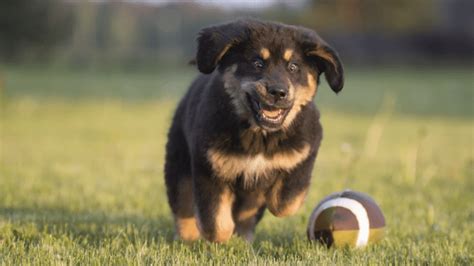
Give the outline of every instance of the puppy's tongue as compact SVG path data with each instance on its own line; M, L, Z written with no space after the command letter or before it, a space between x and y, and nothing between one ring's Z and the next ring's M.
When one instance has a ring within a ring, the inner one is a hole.
M268 117L273 118L275 118L279 116L281 112L281 109L276 109L278 110L271 110L273 111L267 110L262 110L263 114Z

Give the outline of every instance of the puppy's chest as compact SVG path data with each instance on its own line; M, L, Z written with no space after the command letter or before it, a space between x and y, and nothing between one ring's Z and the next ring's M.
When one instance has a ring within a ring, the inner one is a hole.
M253 183L259 179L269 177L275 170L290 171L304 161L310 154L310 144L305 144L298 148L289 149L269 155L262 153L253 154L241 153L233 153L229 152L224 149L215 148L211 148L208 150L207 157L213 170L217 176L226 180L232 181L239 177L243 178L244 186Z

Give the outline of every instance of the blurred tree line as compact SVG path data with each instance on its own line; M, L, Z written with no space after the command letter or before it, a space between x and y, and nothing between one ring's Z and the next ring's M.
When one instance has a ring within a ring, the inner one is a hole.
M387 1L371 0L305 1L300 5L293 5L284 1L277 1L270 8L233 10L191 2L168 2L157 5L117 1L13 0L1 0L0 5L0 60L7 63L52 62L75 66L108 65L132 66L166 64L179 62L183 64L194 55L196 33L204 26L237 18L250 16L308 26L315 29L339 50L346 62L361 64L386 63L430 63L434 62L471 63L473 58L474 37L473 20L474 0L394 0Z
M73 30L73 14L72 9L61 3L50 0L2 0L0 3L0 59L3 61L15 61L35 58L36 59L44 60L48 59L57 47L58 43L64 41Z

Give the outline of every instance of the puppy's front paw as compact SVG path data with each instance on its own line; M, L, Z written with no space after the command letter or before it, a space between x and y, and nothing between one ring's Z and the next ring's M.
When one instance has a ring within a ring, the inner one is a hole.
M222 224L223 220L219 226L213 227L215 228L204 227L200 226L200 231L203 237L210 242L221 243L227 242L232 236L234 231L234 226L235 228L234 222L228 222L227 220L226 224Z
M234 201L234 194L227 188L222 191L218 201L213 203L216 205L215 208L206 208L210 205L202 206L200 207L205 207L200 210L198 205L198 227L203 237L209 241L218 243L222 243L228 241L232 237L235 228L235 224L232 215L232 205Z
M176 232L175 239L179 239L185 241L194 241L199 239L200 237L200 233L197 226L196 218L194 217L188 217L186 218L176 218Z

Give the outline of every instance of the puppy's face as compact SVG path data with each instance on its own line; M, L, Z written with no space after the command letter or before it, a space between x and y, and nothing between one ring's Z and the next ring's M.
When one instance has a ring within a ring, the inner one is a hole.
M202 30L198 42L197 64L202 73L211 73L217 67L221 73L225 91L231 98L235 111L241 119L246 120L252 125L268 131L275 131L288 128L303 106L311 102L316 92L319 75L324 72L332 89L337 92L341 90L343 85L342 67L336 53L323 42L315 32L304 28L251 20L245 20L208 28Z
M289 125L299 110L300 106L311 101L316 91L316 82L315 77L317 73L308 66L294 42L288 41L282 38L279 45L266 42L261 39L252 39L231 51L226 59L222 61L224 87L232 99L236 112L244 119L248 119L252 124L269 131L274 131Z

